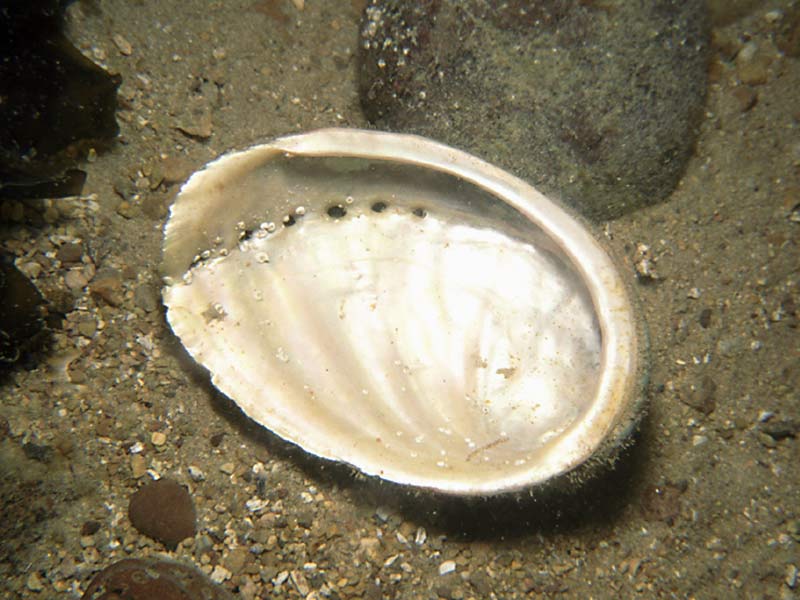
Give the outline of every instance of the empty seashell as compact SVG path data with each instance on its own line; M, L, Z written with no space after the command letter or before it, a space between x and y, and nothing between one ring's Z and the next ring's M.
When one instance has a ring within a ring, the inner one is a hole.
M169 323L191 355L209 370L213 383L254 420L314 455L348 463L369 474L397 482L458 494L492 494L540 484L597 458L609 457L630 432L641 407L642 362L639 329L626 286L606 252L578 221L524 182L468 154L416 136L334 129L292 136L223 156L190 178L171 209L164 247L165 301Z

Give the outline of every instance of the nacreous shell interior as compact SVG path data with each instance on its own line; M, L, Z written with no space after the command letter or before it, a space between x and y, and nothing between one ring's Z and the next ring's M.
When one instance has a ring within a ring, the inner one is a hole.
M313 454L352 464L367 473L395 481L457 493L493 493L539 483L571 469L587 459L611 434L626 409L635 369L635 339L627 296L608 257L579 224L524 183L463 153L411 136L332 130L289 138L224 157L190 179L175 204L166 230L164 297L170 324L194 358L210 370L213 382L253 419Z

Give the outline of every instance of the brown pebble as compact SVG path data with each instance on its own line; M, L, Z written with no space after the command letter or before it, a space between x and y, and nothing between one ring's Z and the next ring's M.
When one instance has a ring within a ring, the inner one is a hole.
M112 418L106 417L104 416L99 418L95 426L95 432L98 437L110 437L113 429L114 422Z
M81 290L87 285L89 281L82 269L68 270L64 277L65 285L71 290L76 292Z
M125 56L129 56L132 54L133 50L132 44L125 38L120 34L115 34L112 36L112 40L118 49L121 54Z
M99 522L92 520L88 520L82 525L81 532L81 536L89 536L95 534L101 528L101 524Z
M70 383L74 384L79 385L85 384L88 380L86 373L82 365L71 365L67 368L67 375Z
M97 329L97 322L93 318L89 317L89 318L78 323L76 328L78 333L82 336L89 339L93 338L96 333Z
M185 103L184 110L184 114L181 120L174 127L189 137L201 140L205 140L211 137L213 130L213 123L210 104L202 97L192 97Z
M63 244L58 250L55 257L63 264L71 264L80 263L83 253L83 246L79 243L72 242Z
M234 575L238 575L244 568L246 564L250 561L252 556L246 548L241 547L232 549L228 555L223 561L223 565Z
M701 312L699 316L699 323L703 329L708 328L711 324L712 314L712 310L708 308L704 308Z
M115 270L105 270L98 273L95 277L90 288L91 293L95 296L100 298L112 306L118 306L122 304L122 278L119 272Z
M731 93L732 97L733 97L740 112L746 112L755 106L758 100L756 92L747 86L737 86Z
M94 576L81 600L195 600L201 598L209 600L232 600L233 596L225 589L215 584L195 568L173 561L162 559L123 559L105 568Z
M196 534L196 513L192 499L185 487L174 480L164 478L147 484L131 496L129 508L129 518L136 529L141 533L162 543L170 549L175 548L179 542Z

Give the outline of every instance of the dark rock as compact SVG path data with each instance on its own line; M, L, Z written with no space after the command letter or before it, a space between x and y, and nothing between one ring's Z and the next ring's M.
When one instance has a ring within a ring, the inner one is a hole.
M675 187L691 154L704 103L708 49L708 12L702 0L647 3L612 0L605 2L570 2L566 0L513 1L494 6L479 0L430 0L423 2L371 0L362 23L359 86L362 106L368 119L382 128L425 135L465 149L508 169L594 218L611 218L664 199Z
M193 567L165 559L123 559L105 568L94 577L83 595L82 600L233 600L233 596L225 589L215 584L199 571Z
M79 169L67 169L64 173L50 176L43 175L37 176L13 169L8 169L0 172L0 199L57 198L80 195L87 176L86 172Z
M27 458L41 462L46 464L52 461L53 455L53 448L47 445L43 445L30 442L26 442L22 447L23 451Z
M10 259L0 255L0 366L18 361L25 352L35 350L43 340L43 298L34 284L14 266Z
M779 441L788 438L795 438L800 432L800 421L788 419L781 419L779 420L770 420L764 423L759 424L758 429L769 436L774 440Z
M56 253L56 258L63 264L71 264L80 263L83 255L83 246L79 243L71 242L73 243L66 243L61 246Z
M69 150L74 157L77 143L90 140L94 143L117 136L118 128L115 118L116 92L121 78L112 76L84 56L70 42L63 30L64 11L69 2L65 0L6 0L0 13L0 54L5 59L0 62L0 138L0 164L6 165L0 174L0 189L6 188L7 171L27 173L32 176L61 171L64 161L70 162ZM75 186L75 174L66 183ZM64 153L61 161L54 160L55 155ZM36 188L29 188L25 193L33 193Z
M196 531L196 513L192 499L186 488L174 480L164 478L147 484L131 496L129 508L129 517L133 525L139 532L160 542L171 549L184 539L194 536Z
M146 312L152 312L158 308L158 300L159 296L157 290L153 285L145 283L137 287L134 292L134 301L137 306Z
M52 288L43 290L47 301L49 316L65 315L74 309L75 302L75 298L69 290L59 287Z
M99 531L102 525L97 521L92 520L88 520L82 525L81 532L81 536L88 536L93 535Z

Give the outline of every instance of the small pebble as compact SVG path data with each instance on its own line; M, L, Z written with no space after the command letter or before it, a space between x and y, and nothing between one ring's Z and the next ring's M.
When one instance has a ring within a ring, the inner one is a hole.
M798 569L796 565L792 564L787 564L786 566L784 583L791 589L795 589L797 585L798 581Z
M158 293L154 286L150 284L143 284L134 289L134 301L136 306L147 312L152 312L158 308Z
M53 457L53 449L51 446L44 444L38 444L31 442L25 442L22 447L24 454L30 459L38 461L46 464L50 463Z
M36 592L40 592L44 589L44 585L36 572L31 572L28 577L26 583L27 588L32 591Z
M122 276L117 270L105 270L97 273L90 288L92 295L100 298L112 306L118 306L122 304Z
M707 375L702 375L697 382L690 383L686 388L681 391L679 397L682 402L706 415L708 415L714 411L716 407L716 392L717 386L713 379Z
M78 324L77 329L78 333L82 336L90 339L93 338L97 330L97 322L91 318L86 320L82 321Z
M745 112L753 108L756 104L758 100L758 96L754 90L746 86L738 86L730 93L740 112Z
M456 569L456 562L452 560L448 560L441 563L439 567L439 574L442 576L454 572Z
M83 253L83 248L81 244L77 242L68 242L61 246L56 253L56 257L63 265L80 263Z
M767 82L769 74L769 68L772 62L772 57L764 53L758 53L750 59L740 60L737 59L737 70L740 79L743 84L753 86L762 85ZM741 52L738 56L742 56Z
M127 200L123 200L117 205L116 212L121 216L126 219L131 219L137 216L138 212L137 207L133 204Z
M146 462L144 458L141 454L133 454L130 461L131 463L132 476L136 479L140 478L145 475L147 469Z
M93 535L100 530L101 526L99 522L92 520L88 520L82 525L81 530L81 536L89 536Z
M416 530L415 537L415 543L420 546L424 544L427 538L427 533L424 527L420 527Z
M761 431L756 431L756 437L760 443L767 448L774 448L778 445L775 439L769 435Z
M189 137L204 140L210 138L213 132L213 122L210 103L202 96L192 97L186 102L184 109L184 114L174 127Z
M761 423L757 429L777 441L789 438L795 438L800 432L800 421L788 419L772 419L768 421Z
M290 574L291 579L295 586L297 590L301 595L302 597L306 597L310 592L310 587L305 576L302 572L297 570L293 570Z
M205 480L206 477L204 472L198 467L193 465L191 465L187 468L189 475L193 481L197 482Z
M231 550L227 557L223 561L225 568L233 575L239 574L244 567L249 557L249 552L247 548L239 547Z
M121 54L125 56L129 56L132 54L133 50L131 43L125 38L120 34L115 34L112 36L112 40L118 49Z
M88 279L82 269L73 269L68 271L64 276L65 283L68 288L73 291L81 291L88 283Z
M248 511L256 513L262 511L269 506L269 501L258 498L254 498L246 501L245 505Z
M221 565L216 565L211 573L210 578L213 582L219 584L231 578L232 573Z
M41 264L35 261L28 262L23 262L16 265L19 270L30 279L36 279L42 274L43 268Z
M162 446L166 443L167 437L165 433L158 431L152 432L151 437L151 441L154 446Z

